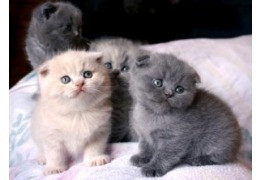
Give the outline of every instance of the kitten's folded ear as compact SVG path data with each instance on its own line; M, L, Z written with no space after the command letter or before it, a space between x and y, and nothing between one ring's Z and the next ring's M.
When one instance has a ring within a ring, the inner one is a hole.
M192 66L188 65L188 69L187 67L188 73L190 77L193 81L194 84L201 83L201 79L198 73L197 72Z
M92 54L96 62L100 64L102 62L103 54L102 52L92 52Z
M43 77L46 77L48 75L49 71L49 67L48 63L45 63L41 65L37 70L39 75Z
M196 71L193 75L194 79L194 83L197 84L197 83L201 83L201 79L198 73Z
M150 56L148 55L143 55L138 57L137 58L135 64L138 68L141 68L148 67L150 63Z
M48 2L44 3L44 4L40 6L40 11L38 15L41 21L44 22L50 18L53 13L55 13L58 7L53 3L51 2Z

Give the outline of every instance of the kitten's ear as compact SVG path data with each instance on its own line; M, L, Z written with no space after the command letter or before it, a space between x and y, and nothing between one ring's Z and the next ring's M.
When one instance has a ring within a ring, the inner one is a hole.
M197 72L196 71L193 75L194 79L194 84L201 83L201 79Z
M49 68L48 63L45 63L38 68L38 73L41 75L39 76L46 77L47 76L49 72Z
M102 62L103 54L102 52L93 52L93 55L96 62L100 64Z
M47 2L41 6L40 14L40 18L43 22L49 19L53 13L55 13L57 9L57 6L55 5L51 2Z
M137 58L135 63L138 68L141 68L148 67L150 63L150 56L148 55L144 55L137 57Z
M196 84L201 82L201 79L199 75L195 69L191 66L188 65L188 68L186 69L188 74L190 75L188 75L195 85Z

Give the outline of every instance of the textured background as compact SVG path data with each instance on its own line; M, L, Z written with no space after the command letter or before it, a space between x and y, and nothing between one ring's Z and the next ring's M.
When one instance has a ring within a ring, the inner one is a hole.
M70 0L83 11L83 17L84 21L83 28L83 34L90 39L94 39L101 36L120 36L141 41L145 43L156 43L169 41L178 39L197 38L202 37L219 38L234 37L240 35L252 33L252 0ZM9 87L11 87L26 74L31 71L30 65L26 60L26 56L24 50L24 40L30 18L32 9L37 5L46 1L40 0L10 0L10 61L10 69L9 73L10 80Z

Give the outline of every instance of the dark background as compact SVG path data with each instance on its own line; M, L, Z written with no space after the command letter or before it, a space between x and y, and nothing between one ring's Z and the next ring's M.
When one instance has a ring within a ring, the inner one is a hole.
M83 35L91 40L103 36L119 36L141 41L144 43L157 43L180 39L195 38L227 38L252 33L252 0L71 0L71 2L81 9L83 13ZM26 58L24 47L24 40L30 19L32 9L37 5L46 1L40 0L10 0L10 67L9 74L10 78L9 87L11 87L26 74L32 70Z

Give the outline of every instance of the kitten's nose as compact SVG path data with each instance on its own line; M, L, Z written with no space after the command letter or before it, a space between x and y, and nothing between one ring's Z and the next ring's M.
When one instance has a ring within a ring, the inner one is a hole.
M115 77L119 75L120 73L120 71L119 70L115 70L112 72Z
M171 91L166 91L165 94L166 98L170 98L173 97L173 92Z
M76 83L76 86L80 88L82 88L84 85L84 81L80 81Z

